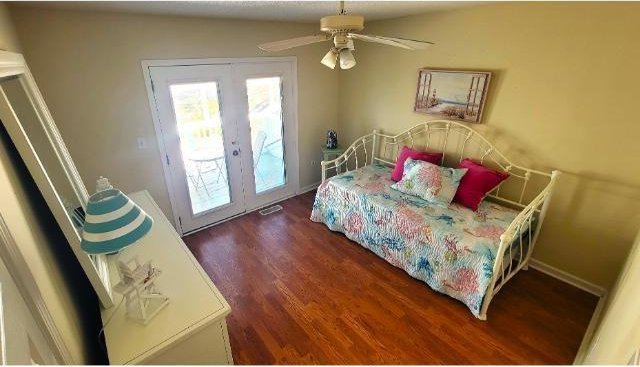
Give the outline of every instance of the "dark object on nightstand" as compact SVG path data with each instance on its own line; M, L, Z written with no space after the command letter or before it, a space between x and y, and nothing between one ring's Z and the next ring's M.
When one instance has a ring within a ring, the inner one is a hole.
M338 144L337 133L332 129L331 129L327 131L326 142L326 148L330 149L334 149L337 148Z

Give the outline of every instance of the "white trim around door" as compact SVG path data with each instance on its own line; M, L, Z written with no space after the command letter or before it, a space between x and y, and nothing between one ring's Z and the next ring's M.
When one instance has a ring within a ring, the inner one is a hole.
M287 162L287 178L290 189L280 195L266 195L260 200L250 193L249 197L254 200L248 201L244 212L249 212L258 208L294 195L300 191L299 184L299 175L298 123L297 98L298 94L297 85L297 57L255 57L253 58L217 58L195 59L149 60L143 60L141 64L144 78L157 141L160 152L160 157L165 181L169 195L172 211L174 226L181 235L216 224L212 222L197 229L183 229L180 223L180 214L181 201L178 191L183 188L176 187L175 180L172 175L169 158L171 154L164 137L167 127L163 126L154 88L152 70L158 67L220 65L233 65L240 69L251 68L252 64L266 66L285 63L290 65L291 77L284 87L290 90L289 96L290 100L288 113L291 121L285 132L289 137L290 145L286 154L296 158L292 161ZM244 145L251 144L245 141Z

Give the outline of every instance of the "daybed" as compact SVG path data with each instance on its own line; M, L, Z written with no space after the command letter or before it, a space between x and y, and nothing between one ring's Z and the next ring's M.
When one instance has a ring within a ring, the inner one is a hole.
M418 125L395 136L386 135L377 130L356 140L342 155L333 160L322 162L322 183L318 189L311 216L312 221L325 223L331 230L338 231L414 277L427 283L431 288L464 302L476 317L484 320L490 300L514 274L527 266L547 208L554 183L560 171L548 173L522 167L511 163L484 138L472 129L454 121L432 120ZM474 158L478 161L509 173L510 177L501 185L491 192L475 212L454 202L446 207L434 205L416 196L404 194L391 188L390 173L400 148L405 145L444 153L441 165L453 167L464 158ZM338 173L327 180L327 173Z

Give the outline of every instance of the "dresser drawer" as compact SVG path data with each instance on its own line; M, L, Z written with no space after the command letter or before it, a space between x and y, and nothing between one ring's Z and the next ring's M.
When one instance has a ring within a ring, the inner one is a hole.
M227 364L233 364L227 329L225 320L223 320L211 325L176 343L164 351L144 361L140 364L161 365L168 365L187 364L191 365L206 364L212 364L216 365Z

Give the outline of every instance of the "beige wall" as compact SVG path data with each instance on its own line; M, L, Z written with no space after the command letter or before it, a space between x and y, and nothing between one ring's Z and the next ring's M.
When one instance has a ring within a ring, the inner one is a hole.
M14 7L12 13L26 57L85 183L91 192L99 175L108 176L115 185L127 192L148 188L167 216L172 219L170 206L140 62L145 59L269 56L257 49L259 43L288 37L312 34L318 30L316 25L290 23L220 20L162 16L44 10L31 8ZM326 129L337 126L337 72L323 67L319 62L327 47L323 45L301 48L291 52L281 52L273 56L295 55L298 59L300 183L302 187L318 182L320 178L319 165L311 167L310 160L320 161L320 146ZM136 137L146 137L149 145L146 150L137 150Z
M11 51L16 52L20 50L19 42L7 7L4 3L0 3L0 50Z
M68 282L60 259L58 246L66 246L64 239L52 233L51 226L45 222L53 220L44 203L38 199L28 183L29 179L19 163L19 158L11 148L8 139L1 139L0 144L0 211L31 270L49 310L60 333L75 362L81 364L92 360L85 342L86 338L83 331L81 308L97 310L97 304L79 304L74 301L78 299L77 294L87 290L72 289L72 284ZM5 4L0 3L0 48L9 51L20 51ZM98 302L94 295L94 302ZM75 266L79 268L76 260Z
M640 223L640 172L638 168L640 127L637 110L640 99L640 74L638 68L640 57L640 4L566 3L499 3L446 12L371 23L366 26L366 33L431 40L437 44L428 50L415 52L358 42L355 53L358 64L354 69L340 73L339 129L343 140L363 134L377 127L393 134L428 118L412 111L417 79L417 70L422 67L486 70L494 72L483 125L473 126L489 136L515 162L538 167L559 169L566 173L560 179L534 257L548 264L600 285L609 286L616 277Z
M640 353L640 294L637 289L640 281L640 233L638 233L635 243L611 293L608 298L597 329L591 340L583 360L579 354L576 361L582 364L594 365L601 364L614 364L619 365L630 364L633 353Z

